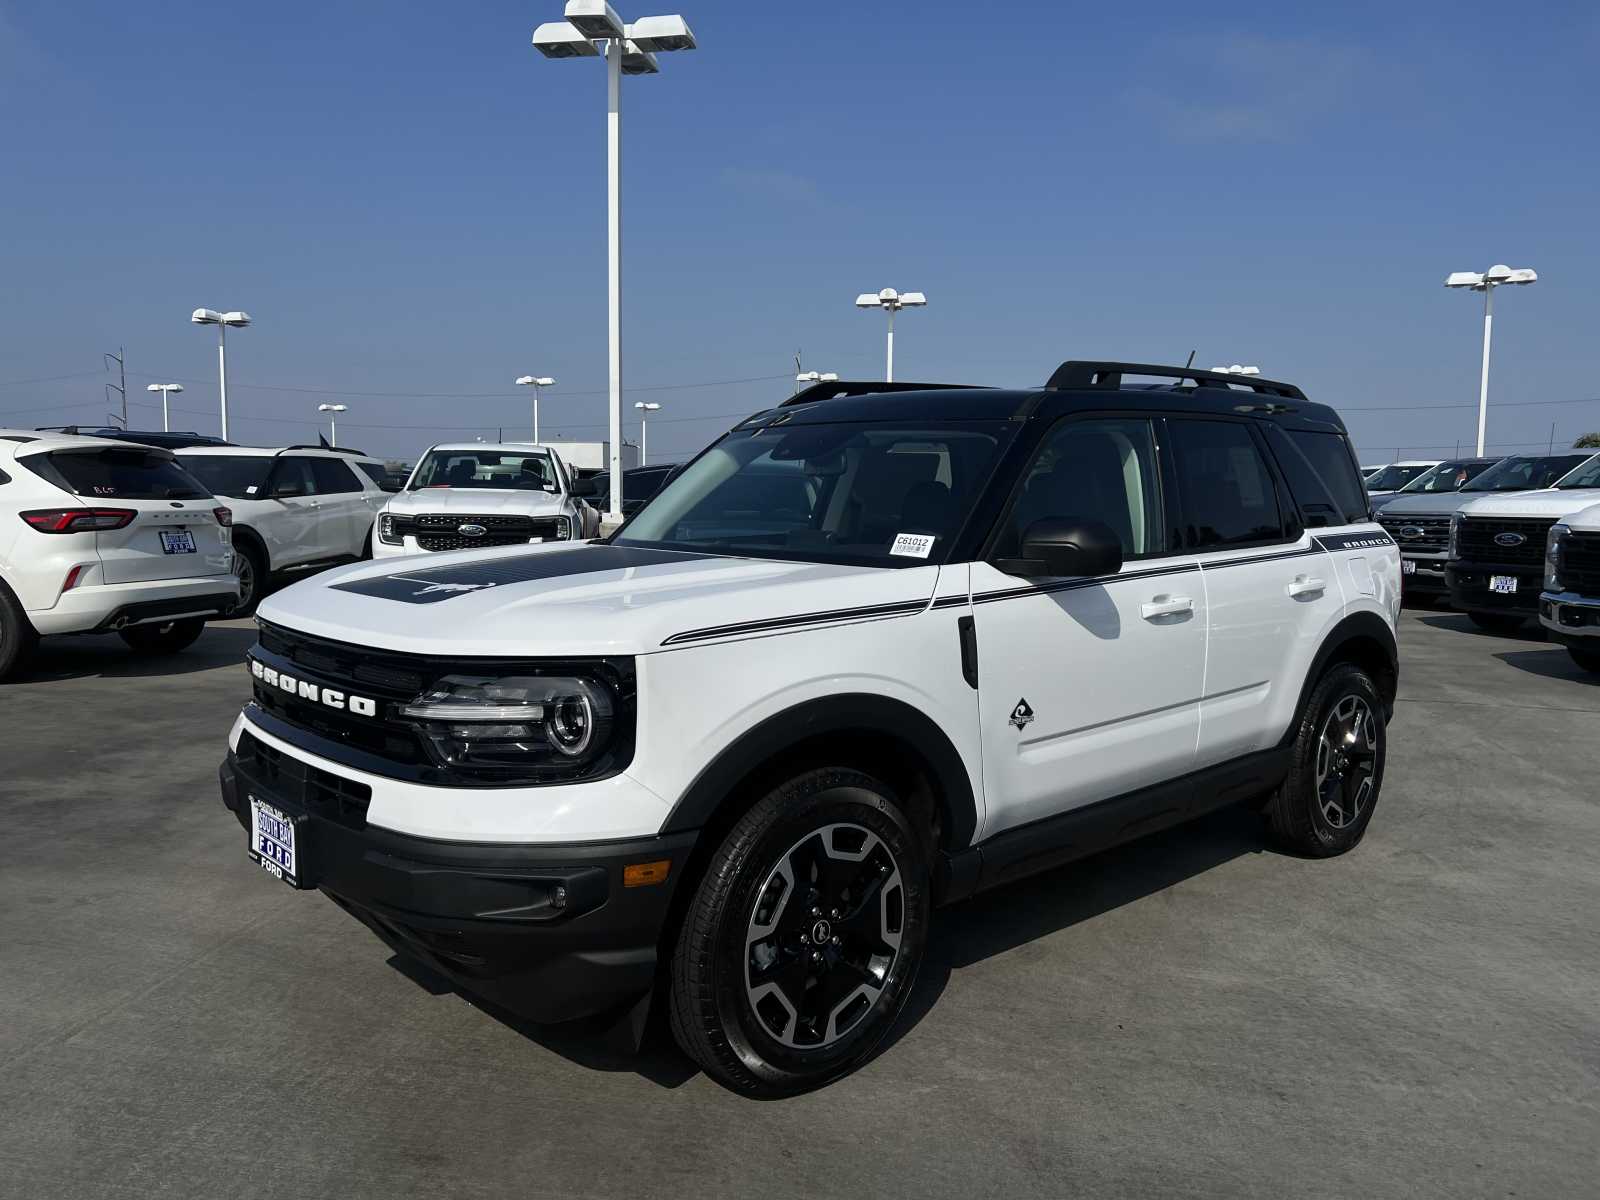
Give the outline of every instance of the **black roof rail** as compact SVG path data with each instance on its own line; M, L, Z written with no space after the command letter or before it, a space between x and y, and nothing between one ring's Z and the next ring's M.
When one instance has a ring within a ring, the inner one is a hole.
M784 401L779 407L785 407L843 397L909 391L964 389L978 385L938 383L869 381L825 381L812 384Z
M1124 374L1193 382L1197 386L1210 386L1233 389L1245 389L1261 395L1304 401L1308 399L1298 386L1257 377L1181 367L1134 363L1069 360L1061 364L1050 377L1045 386L1051 390L1088 389L1120 389Z
M364 457L372 457L364 451L356 448L345 446L338 447L314 444L293 444L281 448L279 452L290 450L313 450Z

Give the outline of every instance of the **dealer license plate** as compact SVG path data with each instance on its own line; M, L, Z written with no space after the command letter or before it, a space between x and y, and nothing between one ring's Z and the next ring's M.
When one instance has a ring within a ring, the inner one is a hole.
M1401 566L1402 575L1413 575L1416 571L1416 561L1409 559L1402 559Z
M1518 580L1517 576L1499 575L1490 575L1489 590L1494 593L1505 594L1514 594L1518 589Z
M159 534L164 554L192 554L198 552L192 531L185 529L177 530L162 530Z
M271 875L295 887L302 887L300 864L300 826L284 812L251 795L249 799L251 811L251 838L249 848L250 857Z

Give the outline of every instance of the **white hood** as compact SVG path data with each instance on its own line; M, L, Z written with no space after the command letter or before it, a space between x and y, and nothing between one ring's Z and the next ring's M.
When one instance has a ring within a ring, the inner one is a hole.
M611 545L558 543L542 546L473 550L374 562L324 573L272 595L258 609L262 620L316 636L405 652L489 657L641 654L843 619L895 616L920 611L932 598L940 570L935 566L901 568L849 566L690 554Z
M1576 530L1587 532L1600 532L1600 503L1596 503L1581 510L1563 516L1563 523Z
M1547 488L1535 490L1483 497L1463 506L1459 511L1463 517L1544 517L1559 518L1587 507L1600 501L1600 489L1563 489Z
M396 494L388 500L384 511L397 514L444 513L477 514L512 514L536 517L561 515L568 510L563 494L531 490L471 488L430 487Z

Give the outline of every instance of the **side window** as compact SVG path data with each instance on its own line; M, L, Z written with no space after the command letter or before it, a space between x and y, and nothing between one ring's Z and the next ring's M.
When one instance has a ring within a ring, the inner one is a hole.
M329 458L314 458L309 460L316 494L344 494L364 490L359 481L345 462Z
M273 470L271 487L277 496L309 496L315 494L315 486L309 460L302 457L280 457Z
M1279 504L1274 480L1246 425L1231 421L1178 418L1168 420L1186 543L1192 549L1214 549L1287 540Z
M1164 553L1167 549L1152 425L1144 419L1067 420L1048 434L1029 467L994 548L997 557L1019 556L1022 538L1030 523L1048 517L1100 520L1118 534L1128 560Z
M376 485L382 488L388 481L387 472L378 464L358 460L354 465Z
M1329 523L1355 523L1370 520L1369 499L1347 440L1339 434L1299 430L1285 432L1273 426L1274 450L1294 492L1307 512L1308 522L1315 525L1314 512L1307 504L1307 496L1313 487L1320 493L1316 499L1329 501L1338 517ZM1315 485L1307 484L1308 492L1302 493L1301 474L1308 470L1315 478Z

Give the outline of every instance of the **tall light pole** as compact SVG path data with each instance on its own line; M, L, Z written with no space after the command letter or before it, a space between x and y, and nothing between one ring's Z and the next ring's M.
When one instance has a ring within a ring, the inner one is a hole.
M640 466L647 465L647 422L649 413L659 411L661 407L660 403L650 402L636 402L634 406L641 414L641 445Z
M902 308L926 306L926 296L920 292L909 292L901 293L891 288L886 288L875 294L866 292L857 296L855 306L862 308L882 308L888 315L888 323L885 382L893 382L894 336L894 314Z
M221 422L221 434L224 441L228 440L228 413L226 385L225 330L229 327L241 328L251 324L251 317L243 311L220 312L200 307L191 314L191 321L196 324L217 326L219 337L218 347L219 365L219 387Z
M658 73L657 52L696 49L695 37L682 17L675 15L645 17L626 26L605 0L566 0L564 21L541 24L533 33L532 44L549 58L594 57L604 50L607 66L607 169L609 333L608 344L609 406L609 462L610 494L607 520L620 521L622 500L621 476L622 404L620 221L620 116L621 76Z
M1537 281L1537 271L1528 268L1514 269L1498 263L1485 272L1452 272L1445 281L1445 287L1482 291L1485 297L1484 324L1480 380L1480 397L1477 436L1477 456L1481 458L1484 454L1493 311L1492 306L1494 288L1504 284L1527 285Z
M168 394L172 392L181 392L185 389L181 384L173 383L166 384L153 384L147 385L147 392L161 392L162 401L162 423L163 431L170 431L168 403Z
M1212 372L1217 373L1245 376L1259 376L1261 372L1259 367L1251 365L1243 365L1236 363L1228 366L1219 366L1211 368Z
M330 427L330 446L337 446L336 425L336 414L347 411L347 406L343 404L329 403L319 403L317 411L329 413Z
M544 387L554 386L556 380L552 377L536 377L529 375L524 375L516 379L516 385L533 387L533 440L537 445L540 441L539 410L540 390Z

